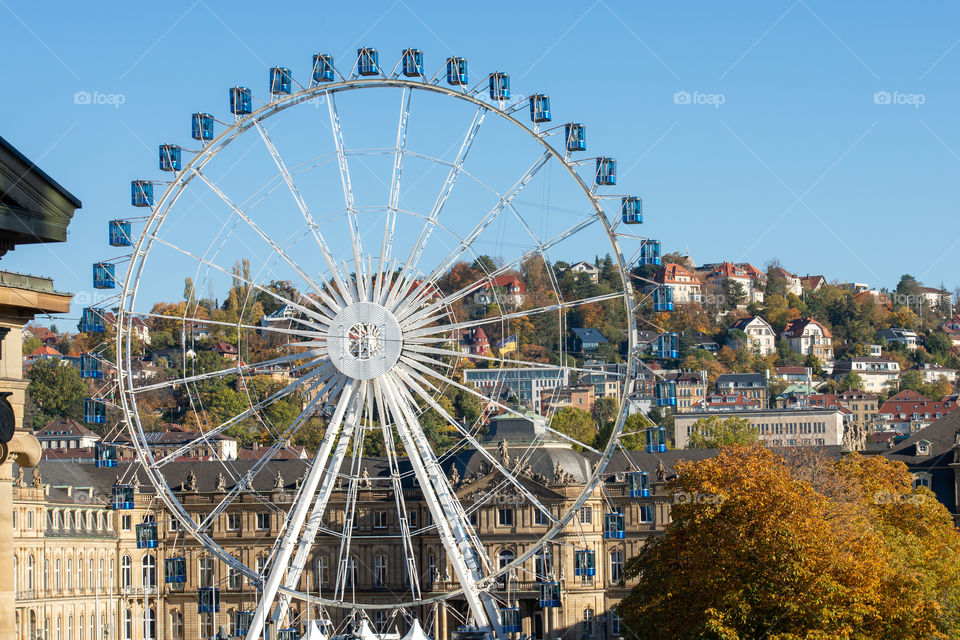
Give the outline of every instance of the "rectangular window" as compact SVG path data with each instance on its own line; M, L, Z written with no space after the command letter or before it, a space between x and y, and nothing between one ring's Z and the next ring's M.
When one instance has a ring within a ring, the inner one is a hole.
M478 511L474 510L469 513L469 521L471 526L475 527L479 526L479 520Z
M499 508L498 511L498 526L513 526L514 522L514 514L513 509L509 508Z
M206 557L204 558L200 558L198 562L199 574L199 586L206 587L213 587L215 578L214 573L214 558Z
M639 516L640 522L648 523L653 522L654 518L654 509L653 505L641 505L639 508Z
M121 531L130 531L132 527L132 519L130 515L121 515Z
M18 526L18 513L15 509L12 513L12 528L17 530Z
M610 570L609 568L610 581L613 585L618 583L623 579L624 559L624 553L618 550L610 551Z
M258 512L256 519L256 528L259 530L270 530L270 514L267 512Z
M535 525L539 525L541 526L549 524L549 519L547 514L543 511L536 507L533 507L534 516L533 519Z
M241 513L227 513L227 531L237 531L241 529Z
M591 506L584 506L580 508L579 514L580 522L583 524L592 524L592 515L593 511Z
M416 510L410 510L408 514L408 526L412 528L416 528L418 519Z
M387 528L388 517L388 513L385 511L375 511L374 514L374 523L373 525L375 529L383 529Z

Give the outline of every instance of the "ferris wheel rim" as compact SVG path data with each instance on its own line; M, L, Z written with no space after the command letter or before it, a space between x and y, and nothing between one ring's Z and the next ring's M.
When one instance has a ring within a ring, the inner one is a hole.
M274 99L250 114L238 118L210 141L180 170L152 209L146 228L152 230L151 234L144 233L138 239L123 283L117 320L118 324L125 322L128 329L124 345L121 332L117 332L117 355L124 354L126 370L131 372L131 339L130 324L136 315L132 310L137 298L137 291L150 246L159 233L166 216L201 169L236 139L259 123L290 108L319 97L343 92L374 88L396 88L418 90L453 97L472 104L486 113L492 113L518 127L541 145L545 154L560 162L594 208L590 218L596 217L602 224L614 253L623 287L618 298L623 298L626 307L628 355L624 394L621 399L612 437L598 459L572 506L525 552L517 554L512 562L487 574L483 582L490 586L501 576L526 561L563 529L595 490L617 445L617 434L621 432L627 411L628 388L632 389L635 367L632 355L635 349L635 320L631 311L633 300L632 288L615 228L606 217L598 196L584 182L567 156L557 151L544 136L503 110L472 95L436 84L398 78L354 78L312 86ZM134 390L125 386L130 383L123 374L122 367L118 379L122 407L139 458L150 463L143 465L165 504L199 542L226 563L255 581L261 577L255 570L238 561L199 527L191 528L192 520L159 470L146 442L135 436L145 432L139 418ZM322 599L326 605L349 608L400 608L448 599L462 593L462 588L426 599L378 606L371 602L355 603ZM321 603L321 598L281 588L290 597Z

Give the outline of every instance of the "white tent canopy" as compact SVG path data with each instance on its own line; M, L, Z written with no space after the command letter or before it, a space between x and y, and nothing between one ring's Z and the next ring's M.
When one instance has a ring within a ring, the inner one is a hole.
M414 619L410 629L402 639L403 640L432 640L424 632L421 627L418 620Z

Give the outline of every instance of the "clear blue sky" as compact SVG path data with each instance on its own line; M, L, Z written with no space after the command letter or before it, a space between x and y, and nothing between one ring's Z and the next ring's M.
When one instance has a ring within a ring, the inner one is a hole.
M689 250L696 262L749 261L760 266L773 257L795 272L890 287L907 271L930 285L960 286L960 227L958 223L960 12L957 2L849 2L799 1L661 3L608 0L558 3L373 1L360 3L198 1L53 3L0 0L0 39L9 55L2 69L1 134L83 201L65 246L22 247L2 258L0 268L53 276L59 290L89 292L90 262L112 254L104 239L107 219L130 215L129 180L141 176L156 177L156 144L170 140L188 142L189 113L200 109L226 116L226 87L243 82L262 94L267 66L289 65L300 80L308 74L310 55L322 50L347 59L359 43L377 47L392 60L403 46L423 48L431 70L450 54L467 56L475 75L502 68L512 74L515 92L549 91L558 118L588 123L591 150L620 159L620 183L645 197L646 233L663 241L665 250ZM120 106L74 104L77 91L123 96Z

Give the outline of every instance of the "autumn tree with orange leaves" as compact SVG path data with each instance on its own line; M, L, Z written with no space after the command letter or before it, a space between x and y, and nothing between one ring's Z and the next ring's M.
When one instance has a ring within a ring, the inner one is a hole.
M740 640L885 640L960 638L960 538L947 511L926 488L914 489L905 465L878 457L849 456L838 461L817 455L783 455L759 446L738 446L725 449L712 459L677 464L677 476L666 485L673 498L672 521L662 537L651 542L628 564L626 576L637 583L618 607L626 637L645 638Z

